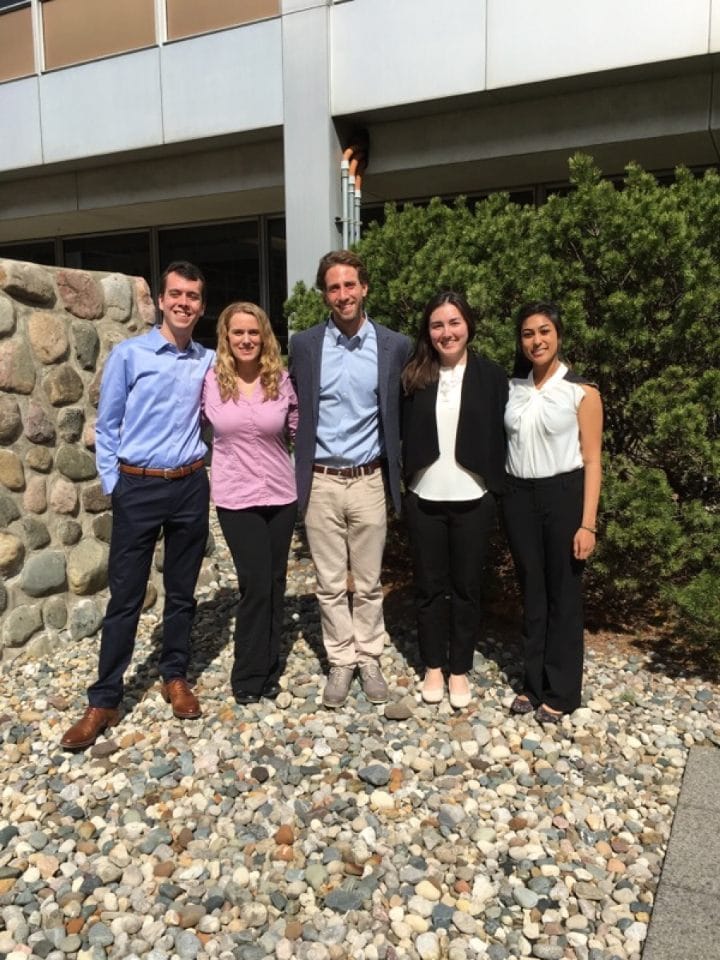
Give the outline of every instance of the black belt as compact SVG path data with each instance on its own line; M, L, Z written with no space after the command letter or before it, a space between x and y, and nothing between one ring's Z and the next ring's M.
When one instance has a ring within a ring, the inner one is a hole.
M178 479L189 475L203 468L205 464L204 458L202 458L187 465L175 468L151 468L141 467L123 463L119 463L119 472L135 476L157 478L168 480Z
M370 475L383 466L383 460L379 458L361 465L346 467L334 467L316 463L313 466L313 472L347 479Z

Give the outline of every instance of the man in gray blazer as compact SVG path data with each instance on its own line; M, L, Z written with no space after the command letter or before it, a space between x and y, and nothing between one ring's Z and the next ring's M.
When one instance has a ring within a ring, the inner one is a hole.
M363 310L369 280L362 259L348 250L330 252L320 260L316 282L331 313L327 321L292 336L290 343L290 373L298 396L299 414L295 451L299 509L304 510L306 532L317 575L317 589L323 635L330 671L323 695L324 706L336 708L345 701L357 667L366 697L375 704L388 700L388 688L378 663L385 639L380 574L386 535L386 489L398 513L400 508L400 447L399 424L400 374L412 350L408 338L371 321ZM347 589L348 564L355 589L350 603Z

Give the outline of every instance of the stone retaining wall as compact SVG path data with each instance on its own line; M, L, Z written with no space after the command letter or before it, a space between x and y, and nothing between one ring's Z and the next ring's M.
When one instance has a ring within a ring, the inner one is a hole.
M112 522L110 497L104 496L96 470L94 452L96 411L103 363L115 343L147 330L156 320L155 308L145 279L116 274L47 267L0 259L0 576L0 646L4 659L24 648L37 656L69 637L75 641L95 634L100 627L107 598L108 554ZM162 550L159 546L145 601L146 608L156 603L161 587Z

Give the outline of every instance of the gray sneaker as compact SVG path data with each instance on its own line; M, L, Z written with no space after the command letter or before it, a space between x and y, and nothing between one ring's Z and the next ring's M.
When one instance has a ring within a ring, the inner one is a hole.
M376 662L368 662L360 665L360 670L361 684L366 697L372 703L379 704L387 702L389 695L389 690L378 663Z
M322 699L323 705L329 708L334 708L342 706L346 701L353 678L355 667L332 666L324 689Z

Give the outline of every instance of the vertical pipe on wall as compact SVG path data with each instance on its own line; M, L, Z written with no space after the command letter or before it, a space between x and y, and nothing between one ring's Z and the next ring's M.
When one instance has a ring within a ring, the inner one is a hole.
M357 243L360 239L361 233L361 204L362 192L361 188L362 182L361 174L357 174L355 180L354 212L353 219L354 233L353 242Z
M33 35L33 41L35 64L35 71L42 74L45 70L44 37L43 22L41 4L40 0L32 0L31 5L31 15Z
M341 164L341 213L342 235L342 249L348 248L349 226L348 195L348 179L349 161L344 155Z

